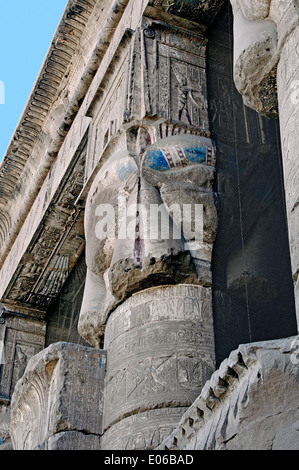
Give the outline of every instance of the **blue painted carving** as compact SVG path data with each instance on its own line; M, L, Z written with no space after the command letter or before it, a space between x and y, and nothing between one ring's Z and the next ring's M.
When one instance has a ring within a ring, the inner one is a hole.
M151 149L147 152L144 163L145 167L158 171L167 171L171 169L176 169L196 164L209 164L208 157L210 148L205 145L198 147L185 147L176 146L158 149Z
M183 149L185 155L187 159L190 163L206 163L207 155L207 146L203 146L199 148L189 148Z
M169 170L170 167L165 156L161 150L151 150L147 152L146 162L145 166L152 169L159 171L165 171Z

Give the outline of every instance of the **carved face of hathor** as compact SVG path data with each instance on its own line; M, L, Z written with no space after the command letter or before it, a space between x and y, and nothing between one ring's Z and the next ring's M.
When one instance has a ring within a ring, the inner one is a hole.
M96 320L90 316L97 316L97 325L104 324L107 316L117 305L136 292L156 286L182 284L199 284L193 258L204 259L205 246L210 246L214 242L217 220L213 191L214 169L211 164L213 150L210 139L187 134L163 139L152 145L149 133L141 129L134 132L135 138L129 133L127 149L116 153L102 166L95 179L89 193L85 215L86 257L88 273L79 327L80 333L86 338L84 318L88 318L89 326Z

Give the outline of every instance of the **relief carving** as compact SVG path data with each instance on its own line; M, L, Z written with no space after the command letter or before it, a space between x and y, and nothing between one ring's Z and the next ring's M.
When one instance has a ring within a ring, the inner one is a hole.
M0 396L10 399L16 384L22 376L29 361L33 356L43 349L45 345L45 340L46 326L45 322L37 319L14 316L5 309L3 318L4 322L1 326L1 338L3 338L4 359L0 364Z
M85 204L85 230L87 275L78 328L80 335L94 347L103 347L107 352L107 372L105 381L104 426L108 430L126 416L154 408L175 407L182 409L192 403L203 384L214 369L214 349L211 288L211 261L217 226L217 214L214 191L215 165L215 148L209 133L205 63L206 57L206 42L202 36L187 33L144 18L140 29L135 32L130 51L128 66L113 63L115 68L114 82L107 80L107 97L93 103L92 110L94 119L87 160L93 168ZM110 91L117 88L117 103L110 100ZM152 430L146 440L154 439ZM123 121L118 118L122 109Z
M99 103L93 102L92 109L94 120L92 131L95 140L90 144L87 159L99 168L93 177L86 203L85 221L87 276L84 296L79 323L79 333L91 344L98 347L101 343L107 317L118 305L133 294L154 286L182 284L211 285L210 263L217 225L217 216L213 186L215 171L215 150L209 134L205 64L206 56L206 41L202 36L169 28L144 18L141 28L137 30L131 42L130 60L127 67L125 62L113 62L115 69L114 82L106 80L109 91L104 102L99 96ZM106 131L107 122L113 122L123 109L123 123L117 118L117 131ZM124 86L125 82L128 86L127 101Z
M45 310L58 294L74 264L84 248L83 214L80 208L75 208L75 202L83 186L84 180L85 150L81 148L72 172L68 175L68 179L62 184L59 192L49 208L40 226L23 257L16 277L7 290L5 295L14 301L28 306Z
M102 392L105 373L106 356L104 352L69 343L55 343L35 356L29 361L25 373L16 386L12 401L12 413L11 436L15 450L32 450L47 449L50 440L54 437L63 432L67 433L77 429L82 439L85 434L100 435L102 424ZM87 396L92 396L93 400L84 401ZM82 367L77 369L79 363ZM68 441L65 445L67 450Z
M136 32L132 53L127 106L125 113L125 122L129 122L136 118L141 119L158 116L170 122L185 124L200 130L201 135L208 135L209 130L207 108L205 65L206 59L206 40L200 36L179 33L176 29L166 29L160 25L144 20L144 29ZM144 100L145 116L143 114L143 109L140 105L140 99Z
M100 324L104 325L108 314L120 303L134 293L156 285L185 283L210 285L210 279L198 281L193 257L210 261L211 249L216 234L217 220L213 188L214 169L210 164L211 140L185 134L159 141L140 155L132 151L132 139L128 143L128 149L113 156L104 164L93 183L87 201L85 215L85 228L87 248L86 255L88 274L79 327L80 334L97 345L97 334L102 334ZM90 324L90 315L97 316L98 332L90 338L90 332L84 332L84 323ZM144 136L151 134L142 131L136 134L137 146L144 150ZM196 210L203 207L203 228L200 236L199 216ZM158 226L161 215L162 225ZM159 209L159 214L153 211Z

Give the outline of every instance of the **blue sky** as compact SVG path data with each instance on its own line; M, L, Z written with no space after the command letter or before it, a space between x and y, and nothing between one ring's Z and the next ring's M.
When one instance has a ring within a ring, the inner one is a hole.
M0 102L0 161L4 155L35 81L59 21L68 0L0 0Z

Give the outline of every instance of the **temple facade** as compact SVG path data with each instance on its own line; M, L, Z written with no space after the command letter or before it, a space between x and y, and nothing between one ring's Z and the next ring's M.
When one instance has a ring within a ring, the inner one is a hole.
M298 211L299 172L296 124L299 119L299 6L297 0L69 0L0 169L0 450L213 450L299 450L299 372Z

